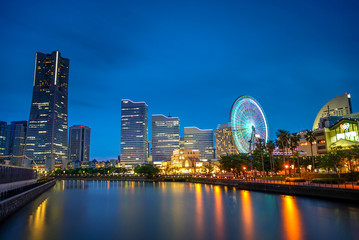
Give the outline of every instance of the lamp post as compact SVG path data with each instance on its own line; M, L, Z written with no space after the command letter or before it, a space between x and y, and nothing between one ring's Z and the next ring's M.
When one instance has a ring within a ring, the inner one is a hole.
M285 176L287 176L287 173L288 165L285 165Z

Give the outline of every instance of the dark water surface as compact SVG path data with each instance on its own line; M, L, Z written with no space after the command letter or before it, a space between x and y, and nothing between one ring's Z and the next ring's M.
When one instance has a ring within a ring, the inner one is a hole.
M239 190L227 187L189 183L154 183L138 182L69 180L71 181L58 181L55 186L19 211L0 226L0 240L7 239L11 240L20 239L42 240L55 239L141 239L242 239L359 239L359 205L331 202L301 197L296 197Z

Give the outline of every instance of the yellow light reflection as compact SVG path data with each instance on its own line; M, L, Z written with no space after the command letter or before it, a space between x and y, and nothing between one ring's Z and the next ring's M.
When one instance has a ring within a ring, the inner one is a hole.
M46 208L48 199L45 199L37 208L34 213L30 216L29 221L29 229L31 229L33 230L29 232L32 236L29 238L32 239L40 240L44 238L44 231L46 227L45 224L45 220Z
M253 214L251 198L250 192L248 191L242 190L244 191L240 191L240 194L242 202L242 216L244 236L245 236L244 239L255 239L254 233L254 227L253 223L254 219L253 218Z
M222 190L220 186L214 186L214 191L215 209L215 215L216 229L216 239L225 239L224 232L224 218L223 213L224 215L223 208Z
M203 222L204 218L203 211L203 203L202 188L202 184L195 183L196 201L196 222L197 228L196 232L198 236L196 237L199 239L203 239L204 228L204 224Z
M301 218L296 201L295 197L289 196L282 196L282 200L283 210L282 212L283 216L284 233L283 231L284 237L285 239L296 240L303 239L302 233L301 230Z

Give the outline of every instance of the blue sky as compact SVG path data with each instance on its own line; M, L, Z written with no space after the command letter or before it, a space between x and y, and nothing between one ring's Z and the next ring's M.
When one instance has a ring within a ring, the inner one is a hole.
M70 58L69 99L69 125L82 124L92 127L91 158L104 159L117 157L120 153L120 101L125 98L135 101L146 101L149 107L149 114L170 114L180 118L181 129L186 126L196 126L203 129L215 129L219 124L228 122L231 105L239 95L251 95L259 101L268 117L270 132L270 138L274 138L276 130L285 129L293 132L311 128L316 115L322 106L333 97L347 92L351 92L353 111L359 111L359 23L359 1L340 1L148 1L141 1L41 1L5 1L0 9L1 48L0 69L0 121L28 120L31 101L35 52L49 53L59 49L63 57Z

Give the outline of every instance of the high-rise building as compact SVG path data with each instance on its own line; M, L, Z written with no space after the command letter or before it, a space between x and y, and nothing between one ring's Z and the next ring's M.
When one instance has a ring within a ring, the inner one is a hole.
M223 124L219 125L217 129L215 131L215 155L216 159L220 159L221 156L236 154L238 154L238 151L234 143L232 133L230 122L226 124Z
M148 154L148 105L144 102L134 102L124 98L121 102L121 147L120 162L129 165L136 165L143 164L147 162Z
M80 125L75 125L70 127L69 134L69 160L74 162L76 161L85 162L90 160L90 142L91 128L86 126Z
M180 131L179 117L167 117L163 115L152 115L152 162L159 161L168 161L170 160L174 150L179 149Z
M7 122L1 121L0 122L0 163L1 163L5 160L4 157L5 156L7 155L7 139L8 127Z
M317 115L313 124L312 130L318 129L319 128L324 126L320 126L320 119L322 118L342 116L347 115L352 113L351 99L351 95L349 93L345 93L334 98L325 104L320 110Z
M60 51L55 51L50 54L38 53L36 54L33 92L25 150L25 154L27 158L35 161L38 167L48 170L52 170L56 167L66 167L67 163L68 149L68 87L69 65L69 59L61 57Z
M10 155L11 164L14 165L19 166L23 166L23 157L25 145L25 141L27 132L27 121L12 121L10 126L9 124L8 126L7 151L7 155Z
M209 160L214 159L213 137L213 130L211 129L207 130L203 130L199 129L196 127L185 127L184 130L184 148L187 149L199 149L200 151L200 156L201 160Z

